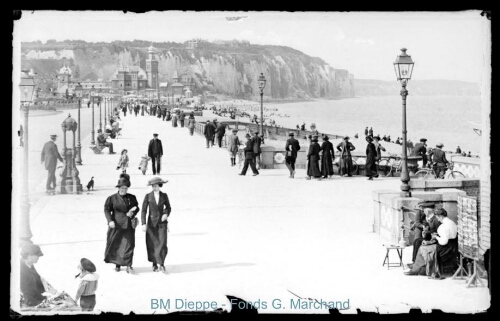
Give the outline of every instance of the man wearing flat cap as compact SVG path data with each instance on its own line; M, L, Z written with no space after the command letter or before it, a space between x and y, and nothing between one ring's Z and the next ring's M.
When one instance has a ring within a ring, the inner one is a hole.
M432 159L432 161L435 165L435 173L437 178L439 178L444 179L444 175L446 171L447 164L449 163L446 158L445 152L442 150L443 144L439 142L429 155Z
M98 135L97 137L98 145L108 147L109 149L109 154L115 154L117 153L113 151L113 143L109 142L107 142L107 135L103 134L102 130L100 129L97 130Z
M250 134L247 133L246 136L247 141L246 142L246 147L244 148L245 154L245 159L244 166L241 173L238 174L244 176L245 176L248 168L250 166L252 170L253 174L253 176L255 176L259 175L259 173L255 166L254 159L254 152L253 143Z
M427 139L423 138L421 138L419 143L416 143L410 155L411 156L420 156L422 157L423 167L426 167L427 163L427 158L426 151L427 153L426 146L427 146L426 143Z
M45 161L45 168L48 172L48 176L46 184L46 193L53 194L55 190L56 186L56 180L55 173L57 165L57 160L63 162L63 158L61 156L58 151L57 145L55 143L57 135L50 135L51 140L44 144L41 155L41 159L42 165Z
M295 170L295 162L297 157L297 153L300 149L300 146L299 141L294 138L294 134L295 133L291 132L289 134L289 138L286 142L286 143L285 147L286 151L285 163L290 172L290 178L294 178Z
M261 147L262 139L259 135L258 136L259 132L257 129L253 134L252 140L254 157L254 162L256 166L257 170L261 169L260 168L261 162L261 156L260 158L261 152Z
M411 225L410 230L413 231L413 253L412 262L414 262L419 249L421 245L424 240L424 229L426 232L429 228L429 224L426 219L426 214L434 208L434 203L422 201L418 204L418 208L416 209L417 213L415 214L415 218Z
M150 142L148 148L148 155L151 159L152 161L152 165L153 175L160 174L161 168L161 158L163 154L162 142L158 138L158 134L154 132L153 137L154 137Z
M27 244L22 247L21 251L20 274L21 293L23 297L23 303L28 306L32 307L37 305L45 299L44 295L41 294L47 291L46 290L42 279L35 269L34 264L38 262L39 257L44 255L43 254L39 246L34 244Z
M206 139L206 148L210 148L209 147L214 145L212 138L214 137L215 133L215 128L213 124L208 120L207 119L204 129L204 135Z
M228 149L230 156L231 162L231 166L235 166L236 164L236 156L238 152L239 146L241 144L237 135L238 131L237 129L233 129L232 131L232 135L229 136L228 143Z

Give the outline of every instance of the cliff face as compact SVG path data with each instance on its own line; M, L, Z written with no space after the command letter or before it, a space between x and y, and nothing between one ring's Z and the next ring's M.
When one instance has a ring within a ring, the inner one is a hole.
M191 76L195 83L195 94L200 94L206 90L216 93L222 93L240 98L255 99L260 95L257 80L262 71L267 80L264 92L265 97L275 99L327 98L350 97L354 95L353 83L348 71L333 68L320 59L308 56L289 47L249 45L239 47L208 44L192 49L187 48L181 44L169 44L162 47L156 47L157 57L159 61L159 77L161 82L171 82L175 70L179 76ZM39 43L30 43L22 45L22 68L33 68L35 72L46 77L54 76L66 61L73 72L73 79L78 74L81 80L96 78L111 79L121 64L137 65L145 69L145 61L148 57L147 46L139 47L128 46L114 43L84 44L60 44L43 45Z

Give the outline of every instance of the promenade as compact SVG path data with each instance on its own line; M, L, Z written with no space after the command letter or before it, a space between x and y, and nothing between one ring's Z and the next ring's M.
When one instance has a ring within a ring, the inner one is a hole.
M40 245L44 254L36 265L37 271L57 289L75 295L77 282L74 278L80 258L85 257L95 262L99 276L96 311L151 314L167 313L167 310L151 310L151 299L171 299L170 312L176 311L173 300L180 299L195 301L216 301L221 308L229 310L231 306L224 295L232 295L250 302L267 301L267 309L260 309L258 313L328 313L327 309L291 309L290 299L309 298L326 301L349 301L349 309L341 313L356 313L356 309L384 313L403 313L417 307L426 312L439 308L445 312L474 313L489 308L489 295L487 287L465 288L465 281L447 279L438 281L419 276L404 276L402 268L382 268L386 240L372 232L373 212L372 189L399 189L400 181L391 177L367 181L365 177L341 178L319 181L305 180L305 170L297 170L296 179L289 179L287 170L261 170L259 176L238 176L239 166L231 167L227 149L217 147L206 149L204 136L190 136L187 128L174 127L156 117L127 115L123 120L123 136L112 141L117 155L95 154L88 148L89 137L82 138L82 153L83 165L78 167L84 191L81 195L41 196L31 207L32 242ZM169 223L169 252L165 263L168 274L154 273L147 259L144 231L136 229L136 245L134 259L135 274L114 271L114 265L103 263L107 224L103 211L105 198L118 191L115 187L121 171L115 169L122 149L128 149L131 186L128 192L137 196L140 208L145 194L151 191L146 182L153 177L150 162L146 176L138 168L141 155L145 154L153 133L158 133L164 149L161 177L169 181L161 189L168 194L172 208ZM405 264L411 262L412 246L403 252ZM88 192L85 186L93 175L96 190ZM273 309L270 302L280 298L282 309ZM60 150L63 140L57 141ZM396 253L390 258L396 262Z

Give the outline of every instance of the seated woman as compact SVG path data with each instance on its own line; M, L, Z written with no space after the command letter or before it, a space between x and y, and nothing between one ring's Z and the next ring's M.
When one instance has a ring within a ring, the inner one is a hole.
M434 279L442 279L443 269L443 265L448 262L455 263L457 257L458 251L457 226L453 221L448 218L446 210L442 209L442 208L434 211L435 216L441 224L438 228L436 233L432 233L430 241L423 241L421 246L418 251L416 259L409 272L405 272L405 275L426 275Z

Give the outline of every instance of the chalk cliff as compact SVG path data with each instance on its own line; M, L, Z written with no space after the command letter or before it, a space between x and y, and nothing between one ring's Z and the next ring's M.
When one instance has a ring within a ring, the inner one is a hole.
M185 44L173 43L152 43L158 53L160 82L171 82L175 70L179 75L192 77L195 84L194 94L200 94L206 90L216 93L221 93L240 98L256 99L260 93L257 80L262 71L268 81L264 93L265 99L280 99L339 98L354 96L353 79L347 70L333 68L321 59L309 56L290 47L253 45L245 41L229 41L216 43L200 42L194 47ZM145 41L101 43L87 43L83 41L68 41L60 42L50 41L45 44L35 42L22 44L22 68L32 69L46 79L46 86L66 61L73 72L73 78L79 76L81 80L112 79L120 64L137 65L145 69L145 61L148 57L147 49L151 43Z

